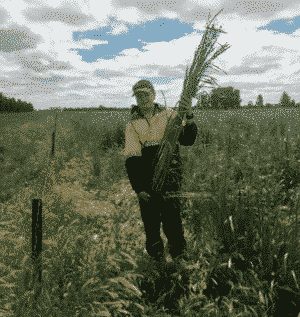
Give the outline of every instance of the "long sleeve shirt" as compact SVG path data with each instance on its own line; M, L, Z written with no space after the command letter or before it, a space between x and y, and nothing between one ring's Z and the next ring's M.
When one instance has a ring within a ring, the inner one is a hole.
M125 134L125 147L120 154L126 156L125 164L128 176L133 189L137 194L143 191L152 194L152 181L157 161L155 161L156 155L162 140L169 118L178 115L173 109L168 109L154 102L154 108L150 120L146 118L137 106L133 107L131 111L131 119L129 124L127 124ZM170 166L166 177L165 186L162 190L162 192L179 190L182 177L182 169L183 165L180 157L179 144L186 146L190 146L194 144L197 134L197 125L193 122L187 122L180 135L172 157Z

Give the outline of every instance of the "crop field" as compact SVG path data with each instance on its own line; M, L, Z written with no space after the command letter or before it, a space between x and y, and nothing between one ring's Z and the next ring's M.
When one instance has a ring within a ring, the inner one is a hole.
M188 288L183 287L180 274L173 271L166 236L161 228L170 275L159 283L156 272L145 249L146 240L137 197L128 180L124 159L119 153L124 147L126 125L129 121L129 113L57 113L54 157L50 155L56 114L53 110L43 114L7 116L0 117L0 188L0 236L0 316L134 316L170 316L165 303L172 301L179 305L182 316L299 316L300 308L300 243L298 231L298 197L300 190L300 140L299 111L294 109L251 110L235 111L195 111L195 121L198 127L198 136L193 146L179 146L184 165L184 176L181 201L184 235L188 245L190 281ZM34 198L42 198L43 210L42 278L42 291L36 300L32 284L33 265L31 259L31 203Z

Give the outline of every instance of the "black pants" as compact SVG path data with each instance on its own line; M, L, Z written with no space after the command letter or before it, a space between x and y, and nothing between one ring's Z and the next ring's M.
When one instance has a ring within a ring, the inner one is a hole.
M186 248L186 242L184 238L184 234L180 212L181 210L180 200L177 198L169 198L164 200L163 197L158 195L150 198L148 202L144 201L143 199L139 199L140 209L146 235L146 248L147 252L150 256L155 257L161 252L163 252L164 248L163 242L160 235L160 224L163 223L163 230L168 240L169 252L173 259L179 255L182 255Z

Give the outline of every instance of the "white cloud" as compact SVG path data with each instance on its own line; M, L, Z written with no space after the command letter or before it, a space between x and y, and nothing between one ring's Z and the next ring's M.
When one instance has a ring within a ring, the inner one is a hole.
M172 19L176 19L178 16L179 15L175 12L165 10L161 10L160 12L161 16L167 18Z
M224 0L189 0L186 2L190 2L195 4L200 5L205 8L208 9L214 8L214 9L218 8L223 5Z
M5 2L5 8L10 14L8 22L1 27L5 29L14 24L26 27L34 34L42 36L43 41L32 49L26 49L27 53L0 53L0 76L15 81L18 73L21 78L25 70L17 61L18 54L24 57L33 53L41 54L40 67L50 66L57 61L70 68L57 68L44 70L41 77L62 76L67 81L58 83L57 86L66 89L62 92L53 92L52 96L86 93L88 106L95 100L101 100L102 105L113 106L119 101L126 107L136 100L130 96L133 84L143 76L159 76L160 68L164 67L174 70L191 65L196 50L203 36L196 32L168 42L145 43L144 50L134 48L124 49L121 55L109 60L99 59L94 62L85 62L76 49L91 51L98 45L110 45L109 41L82 38L76 42L73 38L73 31L82 32L108 26L111 34L116 35L130 32L125 23L137 24L162 17L188 19L185 15L191 12L169 11L162 7L158 14L147 14L138 7L131 6L123 7L112 6L111 1L96 1L87 1L83 0L70 3L63 1L51 2L51 9L48 1L21 1L17 4L10 2ZM293 34L278 33L266 30L257 30L260 26L264 26L276 18L291 18L299 14L300 4L291 2L291 6L285 9L281 9L273 16L243 15L236 13L221 12L216 19L216 25L221 27L228 34L221 34L217 42L221 44L227 43L232 46L213 63L228 73L211 71L211 75L215 77L221 86L231 85L241 91L242 104L246 104L250 99L254 101L259 93L263 94L265 102L278 102L281 94L285 90L298 102L300 98L295 83L299 81L299 75L295 75L295 71L299 70L300 48L295 44L300 35L300 31L296 30ZM54 8L63 10L67 6L88 16L90 20L85 23L77 25L54 21L31 22L23 13L28 9L49 7L49 13ZM155 89L164 91L168 104L175 105L181 94L184 78L177 78L167 84L155 84ZM202 1L189 1L190 6L200 4L205 12L210 8L216 13L222 5L223 1ZM207 18L194 23L193 29L205 31ZM96 70L107 72L119 72L117 76L95 77ZM37 99L34 95L23 100L41 100L35 106L40 109L44 105L40 92ZM75 84L89 85L83 90L72 90ZM120 23L110 23L107 18L114 15ZM164 104L163 96L157 92L156 100ZM259 72L259 76L253 71L247 71L253 68ZM115 99L108 99L112 95L116 95ZM8 56L16 56L15 61ZM270 90L269 84L275 85ZM1 88L10 92L9 88ZM31 75L38 76L33 71ZM261 83L259 88L256 83ZM217 43L216 48L220 47Z
M112 32L107 33L110 34L116 35L128 33L128 28L123 24L117 24L119 25L114 25L113 28Z
M290 19L296 17L298 17L300 14L300 3L297 1L291 1L294 2L290 4L287 8L282 8L284 9L280 10L274 14L274 18L277 19L281 19L286 18ZM291 2L290 0L289 2Z
M142 22L145 22L152 18L153 20L154 18L154 17L146 14L141 12L138 8L132 7L128 8L121 8L117 10L116 11L116 15L119 21L120 20L125 21L128 23L138 24Z

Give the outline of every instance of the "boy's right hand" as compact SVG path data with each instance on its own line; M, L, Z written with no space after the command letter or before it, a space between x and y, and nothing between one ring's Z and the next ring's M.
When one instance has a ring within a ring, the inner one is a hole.
M138 198L140 198L146 201L147 202L150 200L148 199L152 197L147 193L148 192L143 191L138 194Z

